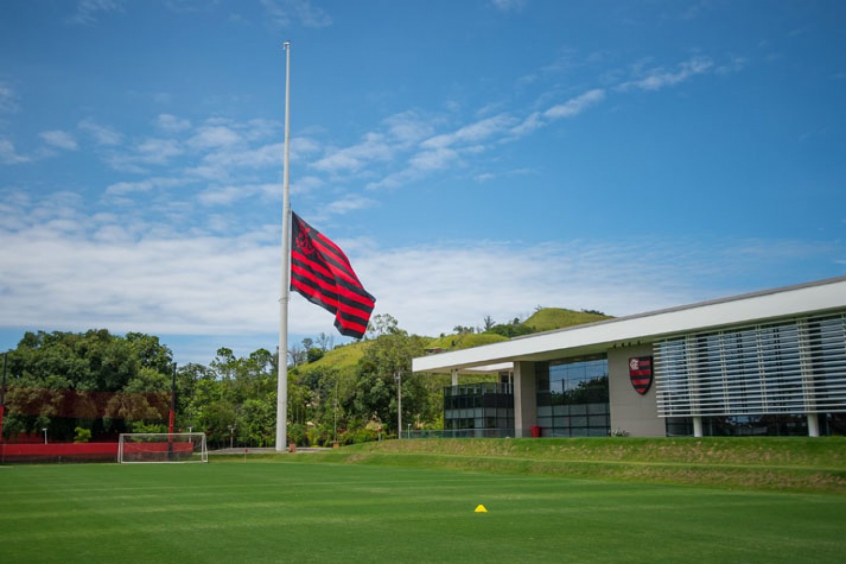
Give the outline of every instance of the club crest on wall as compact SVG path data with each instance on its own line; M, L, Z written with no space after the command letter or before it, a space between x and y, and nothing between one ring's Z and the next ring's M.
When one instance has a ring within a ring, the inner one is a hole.
M634 388L640 395L644 395L650 387L653 379L653 357L631 357L629 361L630 380Z

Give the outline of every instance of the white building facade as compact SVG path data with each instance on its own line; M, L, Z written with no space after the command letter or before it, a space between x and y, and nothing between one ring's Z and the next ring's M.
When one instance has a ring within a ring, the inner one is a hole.
M846 276L535 334L485 346L430 355L412 360L414 373L452 373L453 387L445 392L445 425L459 436L603 436L620 432L633 436L807 435L846 434ZM499 373L501 379L493 397L490 386L459 385L459 374Z

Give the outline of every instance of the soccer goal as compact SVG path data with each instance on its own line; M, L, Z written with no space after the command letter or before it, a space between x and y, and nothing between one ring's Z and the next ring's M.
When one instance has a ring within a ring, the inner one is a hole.
M169 463L208 462L208 453L205 433L122 433L119 440L118 453L118 463Z

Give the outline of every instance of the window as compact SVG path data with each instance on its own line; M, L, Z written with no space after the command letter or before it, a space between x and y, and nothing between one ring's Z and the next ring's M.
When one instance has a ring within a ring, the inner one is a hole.
M607 436L610 431L610 414L607 358L603 355L590 357L536 364L536 374L538 422L544 436L568 437L587 436Z

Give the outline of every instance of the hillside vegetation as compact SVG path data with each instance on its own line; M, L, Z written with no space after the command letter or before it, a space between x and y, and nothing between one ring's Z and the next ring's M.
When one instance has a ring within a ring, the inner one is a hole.
M531 327L536 332L546 331L612 319L614 318L597 312L577 311L559 308L542 308L537 311L524 322L524 325Z
M520 326L523 330L523 334L528 334L564 328L607 320L614 318L597 312L577 311L561 308L540 308L523 322L506 324L498 326ZM298 367L301 373L330 368L342 371L352 370L363 357L370 341L364 340L328 350L320 360ZM473 332L463 331L437 337L424 337L426 349L458 350L507 341L509 337L493 332L474 330Z
M319 461L336 463L432 467L481 472L529 474L650 483L669 483L717 487L779 490L822 491L846 494L846 440L842 437L807 438L803 437L775 438L610 438L535 439L472 439L396 440L350 446L328 452L311 454L296 461Z

